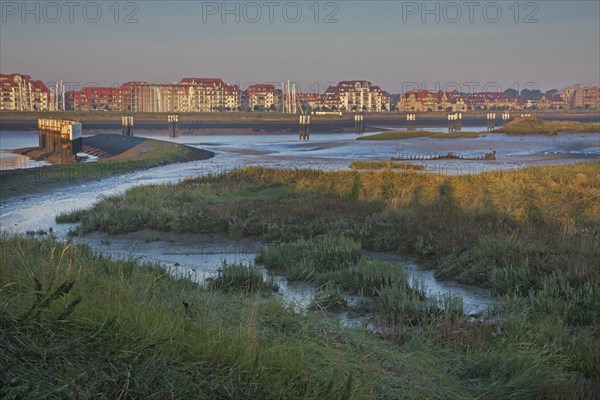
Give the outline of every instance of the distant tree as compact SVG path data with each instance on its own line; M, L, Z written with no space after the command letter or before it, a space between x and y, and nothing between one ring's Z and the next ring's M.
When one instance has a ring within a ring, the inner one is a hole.
M443 110L443 106L441 105L438 106L438 111L442 111ZM447 107L450 108L452 107Z
M530 100L539 100L543 95L543 93L539 90L535 90L523 89L520 94L522 98Z
M506 96L511 97L517 97L519 96L519 92L517 90L510 88L508 89L507 89L503 92Z

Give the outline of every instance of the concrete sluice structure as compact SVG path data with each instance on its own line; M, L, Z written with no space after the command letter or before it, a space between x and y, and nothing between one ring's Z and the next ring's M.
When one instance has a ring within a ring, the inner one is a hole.
M81 152L83 147L82 128L82 124L74 121L43 118L38 118L39 146L40 150L60 155L60 163L72 163L77 162L77 153Z

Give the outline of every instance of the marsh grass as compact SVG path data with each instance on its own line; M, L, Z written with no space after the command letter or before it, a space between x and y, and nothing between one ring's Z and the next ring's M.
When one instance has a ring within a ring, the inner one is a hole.
M336 271L350 268L356 265L361 257L361 247L360 243L343 236L325 235L306 240L300 239L295 241L263 247L257 256L256 261L265 265L270 269L282 272L291 280L302 280L306 281L314 279L316 274L327 271Z
M369 385L379 397L433 397L430 391L440 387L444 398L594 398L600 377L598 352L600 228L600 162L542 167L456 176L384 170L363 172L343 171L282 170L254 167L222 175L190 179L179 185L163 185L132 189L124 195L103 200L91 210L80 213L81 231L129 232L149 228L177 232L227 233L233 237L254 236L276 244L263 251L272 269L284 271L292 279L308 280L327 288L320 302L323 306L336 304L336 292L371 296L365 311L377 313L382 337L397 346L404 356L394 352L385 355L371 345L361 349L391 363L411 359L410 374L403 369L399 381L385 378L385 383ZM455 299L421 297L418 287L407 291L402 272L395 275L392 267L374 265L370 268L361 265L359 248L413 255L436 271L436 277L487 287L504 300L503 305L482 320L480 329L460 315ZM304 330L304 323L270 304L271 324ZM341 340L339 335L320 337L328 347ZM360 374L348 373L340 380L358 382ZM406 379L415 379L421 383L407 386ZM395 376L387 368L384 376Z
M417 307L423 304L422 295L399 294L389 286L381 290L396 322L384 341L359 329L349 329L323 319L321 311L296 314L277 299L204 288L186 279L176 279L155 264L140 265L132 261L114 261L98 255L88 248L54 240L1 236L0 300L0 392L3 398L87 398L101 395L110 398L228 398L297 399L430 398L441 397L451 399L502 398L524 399L537 398L564 399L593 398L598 387L597 339L592 328L571 329L541 314L532 322L516 303L514 312L507 311L507 322L479 327L459 317Z
M348 303L342 291L337 287L326 285L325 286L319 287L315 294L314 299L307 309L315 311L337 312L348 308Z
M332 285L349 294L354 295L377 296L383 288L394 287L400 290L408 290L409 286L409 275L407 271L399 265L377 261L368 261L361 259L356 268L350 268L342 270L322 272L315 277L315 284L320 285Z
M377 160L369 161L364 160L360 161L356 161L351 163L350 168L356 170L386 169L395 169L410 170L421 171L426 169L426 166L400 162L394 161L385 161Z
M572 121L548 121L530 117L528 118L518 118L508 123L503 127L495 130L494 132L520 135L541 134L574 133L600 133L600 123L596 122L592 123L584 123Z
M278 290L278 288L272 277L267 277L260 268L252 264L224 264L220 269L216 278L210 278L208 288L219 290L226 292L235 291L240 291L245 294L258 294L262 293L267 295Z
M256 237L268 242L292 242L322 235L341 236L360 242L363 248L379 251L395 251L405 255L412 255L435 268L437 277L492 288L499 294L518 292L525 294L529 285L512 276L517 271L528 280L538 280L559 270L575 287L590 279L598 279L597 261L600 257L600 162L590 162L576 165L541 167L458 176L394 172L387 170L366 172L346 171L283 170L255 167L220 175L188 180L178 185L163 185L134 188L122 196L106 198L87 212L78 211L59 217L61 221L81 221L80 232L85 233L99 230L114 234L150 229L184 233L225 233L233 238ZM315 270L310 260L296 259L280 266L296 279L310 279ZM290 252L310 252L310 244L290 245Z

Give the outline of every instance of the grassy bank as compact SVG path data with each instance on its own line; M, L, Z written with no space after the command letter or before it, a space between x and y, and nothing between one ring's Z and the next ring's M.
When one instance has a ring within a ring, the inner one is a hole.
M596 123L586 123L567 121L550 121L533 118L519 118L510 122L501 128L495 130L493 132L520 135L545 134L572 133L600 133L600 122Z
M212 153L195 149L179 144L149 139L144 139L141 143L126 152L114 157L103 159L95 162L47 166L37 168L3 171L0 175L0 198L6 198L12 196L20 196L54 188L83 183L101 179L113 177L117 179L121 175L134 171L171 163L210 158Z
M537 278L559 272L578 284L598 274L600 223L600 163L594 162L564 166L539 167L474 175L448 176L387 170L366 172L342 171L338 172L296 171L256 168L190 180L178 185L149 186L131 189L124 195L105 199L88 211L78 211L58 217L58 221L72 222L81 221L81 232L102 231L115 234L151 229L182 233L225 233L234 238L254 236L266 241L289 241L329 233L346 234L360 241L365 248L417 256L434 267L438 277L492 287L494 271L522 267Z
M351 287L368 289L378 293L376 308L389 319L395 330L371 335L359 328L349 329L328 321L321 310L296 314L274 297L255 296L252 290L229 291L236 279L228 279L229 285L201 288L184 279L175 279L156 266L104 259L84 247L47 240L39 241L17 237L0 237L2 260L0 271L0 394L5 398L84 398L95 397L122 398L293 399L436 398L457 399L496 398L592 399L598 390L597 327L572 329L556 317L525 317L526 306L515 303L513 311L505 310L506 321L495 324L474 324L451 312L433 312L417 291L406 289L406 277L388 265L365 265L356 270L336 271L352 274ZM240 273L256 277L251 268ZM229 270L224 275L240 275Z
M475 132L456 132L452 133L440 132L436 132L424 130L418 130L412 131L407 130L403 131L388 131L377 134L362 136L358 137L357 140L396 140L407 139L422 138L426 137L431 138L474 138L479 137L479 133Z
M320 288L311 310L349 309L345 296L358 295L365 300L350 308L352 312L373 314L380 337L398 344L403 351L420 342L424 351L435 349L436 355L427 359L436 365L445 365L446 356L459 363L450 373L460 386L466 378L474 392L444 386L439 397L526 398L593 398L592 391L600 389L600 357L598 351L600 331L600 162L569 165L540 167L469 175L449 176L398 170L332 172L254 168L189 180L180 184L133 188L123 195L104 199L90 210L78 210L58 217L58 221L81 222L80 233L98 230L114 234L150 229L178 232L227 233L231 238L256 237L273 244L262 251L257 261L293 279L311 282ZM426 298L418 288L410 288L397 266L367 263L359 257L359 248L411 255L433 268L437 277L487 287L503 300L499 324L474 325L466 321L455 298ZM490 376L512 386L509 390L502 384L488 392ZM249 282L245 271L240 271L241 281ZM422 393L408 398L431 397Z

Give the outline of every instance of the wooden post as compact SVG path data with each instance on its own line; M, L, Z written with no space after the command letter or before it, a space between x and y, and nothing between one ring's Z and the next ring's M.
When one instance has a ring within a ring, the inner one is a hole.
M122 134L128 136L133 136L133 116L122 116Z
M169 137L177 137L178 135L178 115L168 115L168 123Z
M495 128L496 113L487 113L487 130L490 131L494 130Z
M407 130L412 131L416 130L415 129L416 123L416 114L407 114Z
M355 134L359 135L363 134L365 130L364 121L364 115L362 114L355 114L354 118L355 122Z
M310 115L306 115L300 114L299 119L300 129L299 140L309 140L310 136Z

